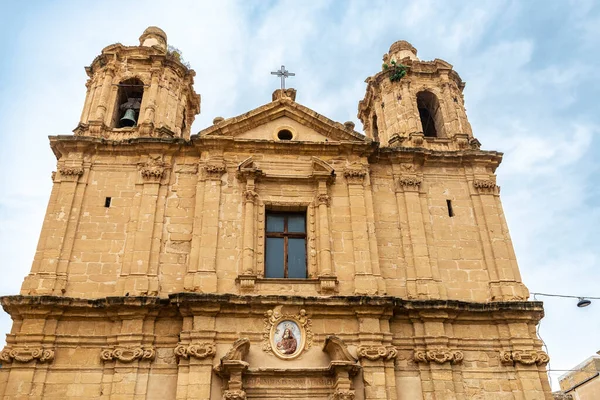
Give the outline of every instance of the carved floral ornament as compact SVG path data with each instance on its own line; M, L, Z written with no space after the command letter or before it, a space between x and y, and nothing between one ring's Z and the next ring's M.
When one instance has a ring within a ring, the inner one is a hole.
M415 362L420 362L427 363L434 362L440 364L447 362L454 364L462 362L464 358L463 352L458 350L454 350L439 348L441 349L421 350L416 350L414 356Z
M8 348L4 348L0 354L0 361L2 362L9 363L14 361L18 362L25 363L35 360L42 363L47 362L51 362L54 358L55 355L54 350L45 348L16 348L12 349Z
M503 364L507 364L514 365L515 363L519 363L523 365L531 365L535 364L539 365L543 365L547 364L550 360L548 354L542 351L530 350L515 350L511 351L500 351L500 359Z
M183 344L179 344L175 349L174 352L177 357L187 359L191 357L199 359L202 359L215 356L216 350L216 346L212 343L202 343L198 344L191 344L187 345Z
M106 362L109 361L118 361L126 363L132 362L138 360L153 360L156 354L155 349L147 347L145 348L139 347L131 348L119 347L114 349L103 349L100 356L102 361Z
M273 354L282 359L292 359L298 357L304 349L309 349L313 343L312 322L309 318L304 310L300 310L298 314L294 315L288 314L282 314L276 309L265 312L264 324L263 341L262 349L267 353Z
M390 360L397 356L397 348L390 346L391 347L377 346L358 346L357 354L359 358L365 358L372 361L375 361L379 359Z

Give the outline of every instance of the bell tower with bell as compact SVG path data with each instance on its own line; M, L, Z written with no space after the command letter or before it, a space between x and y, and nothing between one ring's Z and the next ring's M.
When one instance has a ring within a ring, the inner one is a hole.
M195 72L182 62L180 54L168 47L166 33L158 27L148 27L139 38L139 46L125 46L119 43L105 47L86 70L89 78L86 84L87 92L80 122L74 131L77 136L90 136L118 140L140 137L173 137L189 139L190 129L195 117L200 111L200 97L194 90L193 85Z
M359 103L358 118L362 121L366 135L379 143L381 147L413 147L436 148L441 145L445 150L456 150L470 148L479 149L479 142L474 138L465 111L463 95L465 84L450 64L442 60L422 61L417 57L417 50L407 41L397 41L391 45L388 53L383 56L382 71L366 79L367 89L364 99Z

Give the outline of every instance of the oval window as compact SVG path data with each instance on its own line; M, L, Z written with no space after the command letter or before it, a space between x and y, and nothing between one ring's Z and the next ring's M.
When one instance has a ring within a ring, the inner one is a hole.
M286 129L281 129L277 134L278 139L281 140L292 140L293 136L292 132L290 130Z

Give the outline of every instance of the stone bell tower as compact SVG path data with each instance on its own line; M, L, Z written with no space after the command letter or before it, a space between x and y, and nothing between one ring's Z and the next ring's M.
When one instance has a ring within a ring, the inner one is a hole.
M443 142L446 150L454 150L479 147L479 142L473 138L472 131L466 115L462 91L465 85L458 74L452 69L452 65L442 60L422 61L417 57L417 50L407 41L398 41L391 45L388 53L383 56L382 71L366 80L368 87L364 98L359 104L358 118L362 121L366 135L379 143L383 147L391 146L414 147L428 147L427 143Z
M86 70L89 78L86 84L87 92L80 123L74 131L77 136L91 136L117 140L139 137L164 137L189 138L191 126L195 117L200 111L200 97L193 88L195 72L183 63L178 52L168 48L166 32L156 27L148 27L139 38L139 46L125 46L119 43L105 47Z

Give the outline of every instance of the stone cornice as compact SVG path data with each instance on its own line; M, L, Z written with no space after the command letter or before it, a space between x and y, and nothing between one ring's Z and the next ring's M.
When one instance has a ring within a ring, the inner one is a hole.
M394 315L409 315L413 318L428 319L468 319L475 315L488 314L490 318L501 320L523 320L538 322L543 316L543 303L534 301L517 301L480 303L451 300L410 300L389 296L334 296L314 297L270 295L204 294L198 293L178 293L169 295L169 298L147 297L110 297L98 299L81 299L57 296L0 296L0 302L6 312L13 316L26 316L31 313L32 305L36 306L35 310L48 312L57 307L64 313L68 310L89 313L91 308L100 313L108 313L112 310L128 308L132 312L139 310L158 309L178 314L178 309L189 307L205 308L210 307L217 307L216 311L243 306L251 309L256 308L256 312L263 313L265 309L275 306L288 304L308 308L326 306L345 312L362 309L393 310Z

